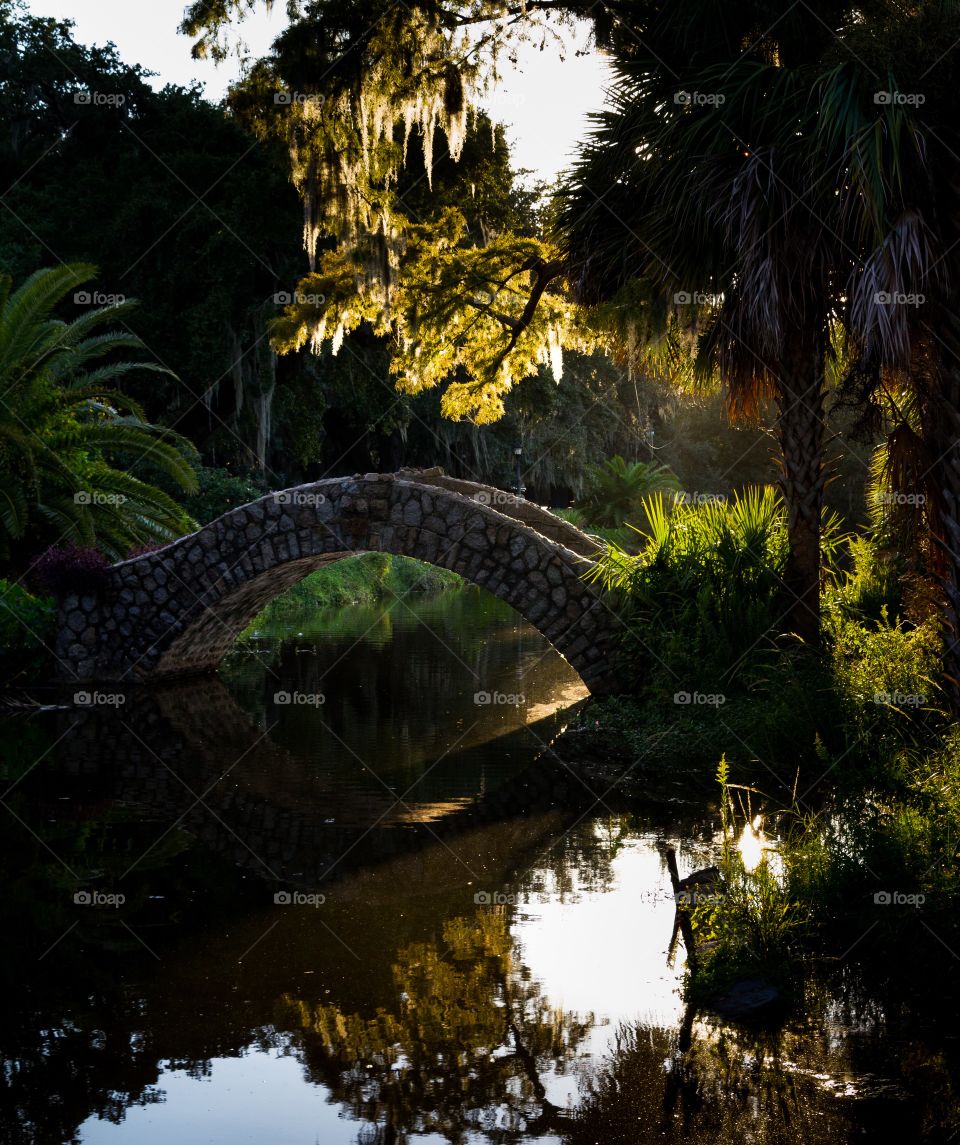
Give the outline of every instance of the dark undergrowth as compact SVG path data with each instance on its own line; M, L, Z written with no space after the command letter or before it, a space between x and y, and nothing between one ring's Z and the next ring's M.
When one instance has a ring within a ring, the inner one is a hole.
M724 890L691 911L701 955L689 983L690 998L703 1001L740 978L759 975L775 980L787 996L799 997L810 964L859 962L929 1001L929 985L936 979L938 1000L953 989L960 945L960 730L948 720L937 685L940 647L935 618L905 597L901 579L877 538L841 536L833 521L826 525L823 647L811 650L778 629L785 542L783 512L772 494L756 492L722 506L646 507L651 529L634 555L612 547L597 575L616 593L624 623L619 670L631 686L630 695L591 703L581 714L572 741L610 745L606 773L634 796L713 801L718 808L717 851ZM760 847L758 863L747 869L740 844Z

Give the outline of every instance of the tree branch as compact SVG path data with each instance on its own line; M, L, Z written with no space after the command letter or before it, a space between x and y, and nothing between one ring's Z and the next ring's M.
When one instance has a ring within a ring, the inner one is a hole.
M450 26L459 27L508 18L522 17L536 11L564 11L576 15L586 16L590 13L590 5L569 0L530 0L524 5L513 5L498 13L460 15L446 8L440 10L445 22Z
M531 323L541 298L550 282L564 273L565 265L561 260L546 261L538 258L528 267L535 272L536 277L525 307L519 319L514 320L511 337L507 346L497 359L494 368L496 371L515 347L521 336Z
M520 320L504 313L493 309L490 304L479 302L475 298L471 298L468 303L481 311L488 314L499 321L508 329L512 331L516 331L519 324Z

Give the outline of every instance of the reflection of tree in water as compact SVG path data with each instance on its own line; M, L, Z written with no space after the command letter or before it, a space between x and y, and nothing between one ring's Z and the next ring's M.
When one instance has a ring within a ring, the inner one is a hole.
M120 1123L131 1106L148 1104L150 1088L159 1078L156 1054L149 1038L128 1026L119 1026L108 1008L108 989L91 988L88 1009L79 1014L75 1007L55 1015L49 1006L42 1014L24 1008L4 1020L2 1030L5 1066L0 1103L0 1139L11 1145L44 1145L77 1141L76 1128L93 1112L106 1121ZM109 1000L115 1007L119 1000L114 994Z
M539 856L535 867L521 885L523 890L533 895L556 897L562 902L568 901L579 893L609 891L614 885L613 862L623 845L630 837L630 817L609 816L603 819L588 818L564 833Z
M609 813L609 805L615 803L615 794L599 786L598 793L604 793L604 802L597 810L608 809L608 814L584 817L539 854L535 867L518 883L520 890L535 896L549 896L562 902L576 901L578 895L610 892L616 889L617 879L614 864L621 852L651 830L650 816L627 812ZM698 848L688 841L709 838L707 825L691 821L683 827L688 850L704 862L710 853L705 845ZM670 839L674 842L677 823L675 815L670 822ZM696 867L698 859L692 859L686 865ZM583 792L573 785L575 794L583 796ZM585 800L590 803L588 791Z
M853 1140L952 1141L957 1125L957 1097L943 1064L919 1043L899 1060L900 1077L890 1078L890 1052L882 1013L861 1011L854 1022L859 1038L849 1026L842 1031L829 1020L838 1002L815 985L807 1005L808 1018L801 1024L777 1030L726 1025L716 1021L695 1021L690 1011L680 1032L634 1024L618 1030L610 1055L592 1077L567 1139L570 1145L641 1145L646 1142L746 1143L750 1145L836 1145ZM927 1076L926 1094L919 1090L913 1060Z
M406 786L456 745L446 767L464 771L463 751L487 745L524 725L539 704L550 708L579 680L574 671L520 615L481 589L446 593L431 601L414 600L331 614L318 612L304 634L293 635L293 626L281 625L271 639L261 642L258 656L242 651L227 660L222 676L243 709L272 730L272 740L294 754L323 760L326 767L339 759L353 773L357 755L383 778L392 770ZM285 691L326 697L321 709L308 705L275 705L279 678ZM477 705L473 698L476 691L524 694L524 704ZM510 747L504 756L528 754L537 741L527 737ZM550 740L557 721L548 716L535 735ZM519 674L525 658L536 662L536 673Z
M399 1000L396 1013L380 1009L374 1018L345 1013L333 1004L311 1004L287 997L285 1003L291 1012L283 1017L306 1030L305 1055L308 1068L356 1117L376 1125L362 1141L405 1142L411 1133L441 1132L454 1142L465 1141L468 1131L505 1131L508 1138L554 1129L566 1119L545 1098L543 1074L567 1072L592 1022L553 1009L516 957L503 908L481 910L474 918L453 918L444 923L442 943L416 943L400 950L392 969Z
M33 1003L31 990L9 997L0 1026L5 1068L0 1079L0 1140L6 1145L72 1145L80 1140L79 1127L91 1116L119 1126L131 1109L163 1102L162 1068L183 1069L192 1078L208 1077L211 1067L208 1056L171 1057L173 1046L157 1033L152 1020L149 997L121 981L116 964L97 959L85 962L84 993L78 997L73 974L80 962L59 962L62 981L45 992L41 1005ZM272 1035L266 1030L263 1041Z

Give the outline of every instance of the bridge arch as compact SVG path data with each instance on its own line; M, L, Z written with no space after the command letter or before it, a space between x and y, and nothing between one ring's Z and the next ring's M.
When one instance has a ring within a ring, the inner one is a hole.
M304 576L329 562L372 550L412 557L456 572L511 604L564 656L595 695L615 691L611 659L615 621L598 588L582 581L596 544L564 521L486 487L402 473L325 480L273 493L227 513L195 532L155 551L111 567L105 587L96 595L70 596L61 601L57 653L63 674L70 679L136 683L215 670L244 628L266 604Z

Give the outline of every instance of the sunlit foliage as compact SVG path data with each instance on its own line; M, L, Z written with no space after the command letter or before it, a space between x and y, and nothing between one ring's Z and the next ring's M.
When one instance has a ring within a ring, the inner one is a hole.
M319 350L327 339L337 355L345 336L365 321L378 333L394 340L390 369L402 391L415 394L449 381L442 400L443 415L455 419L467 417L482 425L499 419L504 411L503 398L513 385L547 365L558 383L563 373L563 346L590 349L591 337L563 292L548 285L560 273L549 246L540 240L511 235L497 236L482 246L470 243L464 214L449 207L434 222L407 225L398 279L386 309L380 292L366 283L354 247L342 246L322 256L317 271L301 281L294 301L274 326L275 345L282 351L297 350L309 343Z

